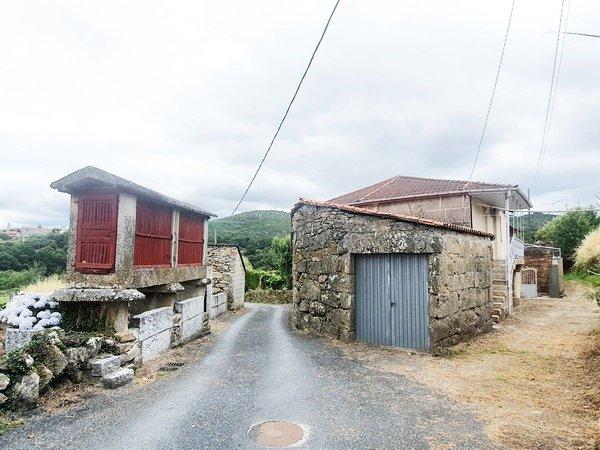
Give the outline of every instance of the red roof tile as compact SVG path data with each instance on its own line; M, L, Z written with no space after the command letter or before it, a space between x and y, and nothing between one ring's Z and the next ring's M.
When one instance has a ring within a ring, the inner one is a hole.
M383 218L414 223L435 227L442 228L464 233L487 237L494 239L496 235L485 232L458 225L442 222L424 218L387 213L370 210L362 207L356 207L348 205L335 204L330 202L323 202L300 198L298 204L292 209L292 215L301 205L308 205L320 207L331 208L347 212L361 215L365 215Z
M329 200L329 202L337 204L359 204L396 199L406 199L431 195L441 195L455 193L464 193L489 189L500 189L517 188L513 185L481 182L473 181L436 179L402 176L397 176L392 178L341 196Z

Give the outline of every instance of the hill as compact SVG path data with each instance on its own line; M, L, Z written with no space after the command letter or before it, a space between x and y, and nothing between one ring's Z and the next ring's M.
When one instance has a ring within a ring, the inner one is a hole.
M256 268L274 269L270 256L269 251L273 237L285 236L291 233L291 222L290 213L282 211L268 210L256 210L238 214L231 217L209 220L209 243L215 243L215 230L218 244L234 244L240 247L243 253Z
M526 214L522 217L520 222L525 234L525 242L530 243L535 243L535 233L542 227L547 223L554 219L557 215L540 212L531 212L531 214ZM511 219L511 225L516 226L517 224L513 216Z

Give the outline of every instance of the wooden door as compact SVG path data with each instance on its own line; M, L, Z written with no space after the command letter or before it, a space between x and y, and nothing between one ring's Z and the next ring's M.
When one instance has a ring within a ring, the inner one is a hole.
M118 205L118 194L87 194L79 197L78 202L76 257L76 270L83 273L106 273L114 271L115 265L117 219Z

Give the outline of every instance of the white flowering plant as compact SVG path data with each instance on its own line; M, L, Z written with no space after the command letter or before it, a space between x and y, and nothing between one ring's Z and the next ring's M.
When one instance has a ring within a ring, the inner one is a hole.
M61 321L61 314L54 310L59 304L48 299L48 294L27 293L16 295L6 306L0 313L0 322L7 323L10 327L25 330L34 330L38 331L47 328L59 326Z

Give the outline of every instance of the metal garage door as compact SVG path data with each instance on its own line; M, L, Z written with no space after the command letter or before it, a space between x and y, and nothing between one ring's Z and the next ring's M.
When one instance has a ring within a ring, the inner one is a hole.
M355 260L356 286L356 336L357 340L373 344L394 346L422 350L429 350L428 311L428 290L427 286L428 270L428 262L427 255L415 254L375 254L373 255L356 255Z

